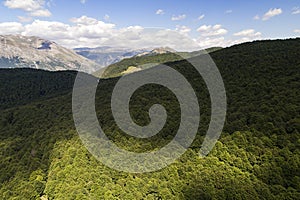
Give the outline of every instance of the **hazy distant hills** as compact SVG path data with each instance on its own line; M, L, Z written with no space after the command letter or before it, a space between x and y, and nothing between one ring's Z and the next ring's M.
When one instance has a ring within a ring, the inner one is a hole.
M87 72L92 72L101 67L94 62L77 54L73 51L69 49L63 47L59 45L54 42L37 37L27 37L19 35L0 35L0 68L31 68L48 70L52 71L61 70L77 70Z
M122 61L127 59L140 60L137 64L148 64L148 63L149 57L166 57L167 54L174 53L176 51L168 47L163 47L152 49L148 48L140 49L132 49L125 47L110 47L106 46L94 48L77 48L73 50L60 46L54 42L33 36L9 35L0 35L0 68L30 68L47 70L51 71L68 70L73 70L91 73L97 71L95 74L99 74L98 70L103 71L102 68L118 63L117 66L122 65ZM133 72L144 68L146 66L138 67L134 64L133 65L129 65L119 74L112 74L108 71L106 77L119 76L124 70L124 74ZM188 56L188 57L197 55L197 51L190 53L184 53L184 56ZM175 59L164 58L162 61L171 61L180 60L179 58ZM218 50L221 48L211 48L210 51ZM133 66L128 71L127 68ZM154 65L148 66L146 68L153 66ZM150 59L152 61L156 60Z
M171 53L176 52L175 50L168 47L149 48L137 49L132 49L124 47L115 47L103 46L105 47L89 48L75 48L74 51L78 54L91 60L92 60L97 63L102 67L106 67L112 64L117 63L123 60L124 59L128 59L134 57L148 56L152 56L160 54Z
M89 48L75 48L74 51L78 54L91 60L92 60L100 65L100 66L105 67L109 65L120 61L123 59L132 57L141 54L147 53L151 51L151 49L136 49L136 50L128 48L122 47L115 47L103 46L105 47Z

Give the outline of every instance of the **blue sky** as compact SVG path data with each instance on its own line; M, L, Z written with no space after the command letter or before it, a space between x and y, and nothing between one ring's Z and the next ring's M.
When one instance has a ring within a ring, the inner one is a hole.
M176 47L181 42L177 40L186 41L191 40L203 48L211 46L229 46L236 43L261 39L285 38L296 37L300 35L300 0L253 0L249 1L233 0L213 0L209 1L199 0L132 0L126 1L72 0L2 0L0 6L0 34L11 34L34 35L53 40L68 47L112 45L113 46L123 46L127 43L136 48L142 47L144 43L151 47L149 40L158 40L153 46L161 44ZM155 38L151 39L149 35L143 36L143 31L156 27L174 31L181 36L171 36L167 34L168 38L175 37L172 41L157 38L159 34L154 34ZM140 43L136 43L137 37L143 37ZM189 39L183 40L183 36ZM168 45L168 41L173 44Z

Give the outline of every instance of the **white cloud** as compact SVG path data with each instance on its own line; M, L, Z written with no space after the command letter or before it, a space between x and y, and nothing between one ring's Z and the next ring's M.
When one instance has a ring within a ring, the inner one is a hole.
M213 26L211 25L203 25L196 30L199 32L200 32L201 36L205 37L218 36L227 34L228 31L226 29L222 28L222 25L218 24L217 24Z
M181 51L196 50L200 49L199 45L190 38L176 31L168 29L157 29L145 28L136 26L134 27L129 27L119 30L115 30L113 37L109 38L109 40L103 42L102 45L113 46L115 45L120 46L124 46L134 48L152 48L166 46Z
M186 26L183 26L177 25L175 30L179 32L179 33L187 36L190 32L191 30L192 29Z
M197 30L200 34L200 37L196 40L197 42L201 47L202 48L206 48L220 46L222 47L227 46L229 45L228 41L222 36L226 34L227 34L228 31L226 29L222 28L222 25L218 24L214 25L204 25L200 26Z
M258 15L256 15L252 18L255 20L259 20L260 18L260 16Z
M204 25L198 28L200 34L199 38L193 39L189 36L191 28L187 26L177 25L175 29L173 30L168 29L146 28L139 26L131 26L123 28L118 28L115 24L106 22L86 16L82 16L80 17L70 19L71 23L68 24L56 21L35 20L25 25L15 22L0 23L0 34L20 34L26 36L37 36L54 41L59 44L69 48L84 47L94 47L103 46L141 48L152 48L164 46L168 46L179 51L197 50L214 46L221 46L223 47L242 42L253 40L260 37L260 33L251 29L241 31L235 34L238 38L235 40L228 40L223 36L228 32L220 24L212 25Z
M218 47L226 47L246 42L250 42L255 40L262 39L261 37L242 37L238 39L230 40L231 39L226 39L223 37L201 37L196 40L196 41L201 47L202 48Z
M51 14L49 10L45 9L45 0L6 0L4 3L5 6L11 9L20 9L25 11L29 13L29 15L39 17L47 17L51 16Z
M260 37L244 37L234 40L228 40L227 42L227 46L229 46L242 43L256 41L254 40L263 39Z
M43 7L44 1L30 0L6 0L4 3L5 6L12 9L20 9L29 12L39 9L41 9Z
M300 14L300 8L298 7L294 7L292 10L292 14Z
M278 15L282 14L282 9L280 8L273 8L275 9L271 9L267 12L266 12L262 18L263 21L269 20L271 18Z
M236 39L228 39L223 36L229 32L221 26L223 25L217 24L213 26L211 25L203 25L196 30L200 33L200 37L195 41L202 47L200 48L218 47L216 46L225 47L230 46L236 44L247 42L259 39L261 39L262 33L258 32L253 29L246 29L239 32L233 34L233 36L240 37Z
M203 38L199 38L196 40L199 45L202 49L204 49L212 47L223 47L228 46L227 42L224 37L217 37L215 38L205 37Z
M73 33L69 32L71 31L71 26L68 25L60 22L51 21L47 21L35 20L30 24L28 24L24 26L24 30L21 35L30 36L38 36L47 39L55 40L64 39L71 39Z
M260 37L262 34L259 32L257 32L253 29L245 29L247 30L243 30L239 32L232 34L235 36L248 37L252 37L250 38L255 37Z
M294 33L299 33L300 35L300 29L296 29L295 31L294 29Z
M80 0L81 3L84 4L88 1L86 0Z
M21 34L24 29L23 25L21 23L15 22L3 22L5 23L0 23L0 34L4 35L9 34Z
M233 12L232 10L227 10L226 9L225 14L229 14Z
M111 26L111 24L107 24L104 22L98 20L94 18L88 17L84 15L85 16L82 16L78 18L71 18L70 21L75 24L77 24L91 26L99 24L104 25L104 24L109 25L110 28Z
M253 29L246 29L239 32L233 34L233 36L239 37L238 39L230 40L226 41L227 46L234 45L234 44L238 44L246 42L250 42L256 40L262 39L262 33L260 32L258 32Z
M186 18L186 15L184 14L176 16L172 16L171 20L173 21L177 21L182 20Z
M134 48L152 48L164 46L168 46L174 49L183 51L192 50L199 50L200 48L198 44L186 35L190 32L190 28L185 26L177 26L175 30L166 29L148 28L144 28L140 26L131 26L123 28L117 28L115 24L104 22L87 16L83 16L78 18L73 18L69 21L73 22L69 24L56 21L35 20L23 26L21 23L13 22L0 23L0 34L20 34L26 36L36 36L54 41L59 44L69 48L84 47L82 46L93 47L104 46L121 47L119 46Z
M199 16L198 19L199 20L200 20L204 19L205 15L203 14Z
M50 17L51 16L51 12L49 10L45 9L43 10L42 8L41 10L37 10L30 13L30 16L39 17Z
M164 11L165 10L160 9L159 8L156 12L157 15L161 15L165 14Z

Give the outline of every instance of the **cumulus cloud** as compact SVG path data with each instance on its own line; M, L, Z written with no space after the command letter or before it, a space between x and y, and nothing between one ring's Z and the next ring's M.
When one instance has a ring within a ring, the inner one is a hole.
M261 39L261 37L243 37L236 39L224 39L226 38L222 36L220 37L201 37L196 40L197 42L201 47L202 48L207 49L205 48L216 47L226 47L241 43L248 42L256 40Z
M7 34L21 34L24 30L24 28L22 24L17 22L3 22L5 23L0 23L0 34L4 35Z
M70 24L54 21L35 20L25 25L17 22L12 22L0 23L0 34L20 34L26 36L36 36L57 42L59 44L69 48L74 48L86 46L89 47L108 46L117 47L142 48L154 48L163 46L167 46L180 51L199 50L200 48L198 44L186 35L190 32L190 28L186 26L177 26L175 30L151 28L146 28L139 26L131 26L123 28L117 28L115 24L105 22L86 16L82 16L77 18L72 18Z
M186 18L186 15L184 14L176 16L172 16L171 20L174 21L178 21L182 20Z
M198 19L199 20L200 20L204 19L205 15L203 14L199 16Z
M51 12L49 10L45 9L46 10L40 9L42 10L37 10L30 13L30 16L43 17L50 17L51 16Z
M191 32L191 28L187 27L188 26L183 26L177 25L175 30L179 32L180 34L187 35Z
M152 48L164 46L167 46L176 50L181 51L187 51L198 50L200 49L199 45L190 38L185 35L181 34L176 31L168 29L156 29L137 27L129 27L119 30L115 30L114 36L108 40L103 42L103 45L111 46L115 45L120 46L124 46L132 48Z
M267 12L266 12L262 18L263 21L269 20L271 18L278 15L282 14L282 9L280 8L273 8L275 9L271 9Z
M226 41L224 35L227 34L228 31L221 26L223 25L217 24L215 25L204 25L200 26L197 30L200 34L199 38L195 40L197 41L197 42L201 47L202 48L206 48L220 46L222 47L230 45L229 44L227 40Z
M85 4L87 0L81 0L79 1L83 4Z
M179 51L189 51L216 46L221 46L223 47L242 42L253 40L260 37L261 33L251 29L243 30L234 34L235 37L241 37L234 40L227 40L224 36L228 31L219 24L213 25L204 25L198 28L199 33L199 37L194 39L188 36L192 29L187 26L179 25L173 30L168 29L146 28L139 26L131 26L122 28L118 28L115 24L106 22L86 16L82 16L80 17L70 19L70 23L64 23L56 21L35 20L24 25L22 23L14 22L10 22L0 23L0 34L20 34L26 36L37 36L57 42L59 44L69 48L107 46L118 47L141 48L152 48L164 46L168 46Z
M234 32L234 36L247 37L260 37L262 34L259 32L257 32L253 29L245 29L247 30L243 30L239 32L235 33Z
M68 25L60 22L51 21L47 21L35 20L30 24L28 24L24 26L24 30L21 35L32 36L38 36L47 39L55 40L64 39L71 39L72 37L70 32L69 31L71 30L71 26Z
M300 14L300 8L298 7L294 7L292 10L292 14Z
M228 31L226 29L222 28L222 25L218 24L217 24L213 26L211 25L203 25L196 30L201 34L201 36L207 37L216 36L224 35L227 34Z
M163 15L164 14L164 10L160 9L159 8L156 12L157 15Z
M12 9L22 9L22 10L30 12L38 9L42 8L42 7L44 3L45 2L33 0L6 0L4 3L5 6Z
M262 33L260 32L258 32L253 29L247 29L240 31L233 34L233 36L238 37L240 37L239 38L231 40L226 41L227 46L228 46L232 45L246 42L250 42L256 40L262 39Z
M222 47L227 46L227 42L224 37L217 37L213 38L207 37L201 37L196 40L199 45L202 49L205 49L211 47Z
M5 6L11 9L19 9L29 13L31 16L40 17L47 17L51 16L51 12L47 9L45 7L45 0L7 0L3 2Z
M200 37L196 39L196 42L202 47L200 48L218 47L216 46L225 47L230 46L236 44L247 42L259 39L261 39L262 33L258 32L253 29L247 29L234 33L233 36L238 37L237 39L233 38L231 39L225 38L225 35L229 32L219 24L215 24L217 25L203 25L196 30L200 33Z
M233 12L232 10L227 10L226 9L225 14L229 14Z

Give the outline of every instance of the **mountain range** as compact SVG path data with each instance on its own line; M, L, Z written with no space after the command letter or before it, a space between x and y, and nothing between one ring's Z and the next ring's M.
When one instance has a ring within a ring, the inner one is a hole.
M61 46L52 41L32 36L31 37L19 35L0 35L0 68L28 68L41 69L53 71L62 70L76 70L90 73L120 61L127 58L147 56L166 53L175 52L174 50L167 47L156 48L154 49L149 48L141 49L133 49L122 47L108 47L108 46L93 48L77 48L73 50Z
M54 71L52 74L54 82L52 83L60 83L59 79L62 78L70 81L70 77L66 76L64 77L56 76L56 71L70 71L70 73L76 71L74 70L92 73L95 67L99 68L99 64L92 63L95 61L105 61L105 56L112 58L118 54L114 61L115 63L101 69L93 73L96 76L103 72L102 77L107 78L119 76L143 70L154 66L158 63L178 61L187 58L193 57L198 55L203 51L187 52L176 52L175 50L168 47L164 47L151 49L142 49L133 51L128 48L98 47L99 48L78 48L73 51L56 44L56 43L36 37L27 37L19 35L0 35L0 45L3 49L0 53L0 68L29 68L46 70L50 71ZM49 93L48 89L37 92L29 92L26 98L16 98L13 104L19 103L22 104L27 102L38 96L45 96ZM55 86L59 95L70 82L61 85L57 84ZM18 81L19 77L18 76L14 76L9 79L10 81L3 84L14 85L13 82ZM220 47L216 47L205 50L210 53L222 49ZM31 82L29 81L24 81L24 88L33 87L26 84ZM7 99L10 91L17 88L10 88L5 95ZM43 85L52 85L45 82ZM19 75L21 71L15 71ZM77 64L81 62L81 67ZM26 76L29 74L25 74L21 76ZM36 73L40 75L44 73ZM4 106L1 104L0 108ZM95 55L90 57L91 54ZM83 54L81 56L77 54Z
M140 49L134 50L129 48L121 47L113 47L103 46L105 47L89 48L75 48L74 51L78 54L91 60L92 60L100 65L100 66L105 67L109 65L120 61L123 59L132 57L140 54L147 53L151 51L151 49Z
M54 42L37 37L28 37L20 35L0 35L0 68L31 68L49 70L53 71L62 70L77 70L87 72L92 72L100 68L99 64L77 54L72 50L63 47L59 45Z

